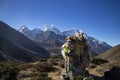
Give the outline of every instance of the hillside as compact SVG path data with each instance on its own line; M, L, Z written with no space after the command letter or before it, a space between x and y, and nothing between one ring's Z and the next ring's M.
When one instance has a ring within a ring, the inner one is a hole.
M116 61L120 61L120 45L118 45L108 50L102 54L97 57L104 59L111 61L113 60Z
M8 25L4 23L1 20L0 23L0 58L1 60L5 60L9 61L10 60L25 61L25 62L38 60L39 58L43 57L47 57L49 56L49 52L48 52L43 48L36 44L36 43L29 39L25 36L19 32L12 28Z
M120 71L120 45L118 45L108 50L102 54L95 57L97 59L101 59L106 60L109 62L98 65L92 65L92 64L89 66L94 66L94 67L89 69L90 74L94 75L95 76L100 76L95 78L98 78L95 80L120 80L120 75L119 77Z

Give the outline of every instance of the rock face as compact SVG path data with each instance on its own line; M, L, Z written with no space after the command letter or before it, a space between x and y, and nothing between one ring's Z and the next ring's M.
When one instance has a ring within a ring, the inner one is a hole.
M0 23L0 57L1 57L0 59L3 60L12 60L23 61L27 62L29 61L33 61L37 60L42 57L46 57L46 58L50 55L49 52L48 52L43 48L36 44L36 43L29 39L25 36L19 32L12 28L8 25L4 23L1 20ZM27 28L24 28L25 32L29 33L27 32L30 32L25 30Z

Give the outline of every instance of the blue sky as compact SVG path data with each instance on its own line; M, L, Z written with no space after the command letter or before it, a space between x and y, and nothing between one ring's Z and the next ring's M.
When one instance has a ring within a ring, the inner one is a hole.
M29 28L31 29L35 28L39 28L44 25L46 24L50 25L53 24L61 31L70 30L68 29L75 28L80 29L82 30L90 36L94 37L101 41L104 41L113 46L120 44L120 0L0 0L0 20L4 21L6 23L16 29L18 29L21 27L19 26L25 25Z

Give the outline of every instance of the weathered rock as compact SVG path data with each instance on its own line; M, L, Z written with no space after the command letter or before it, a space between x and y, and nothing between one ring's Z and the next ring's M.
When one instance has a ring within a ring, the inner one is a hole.
M86 77L82 80L94 80L91 76L90 77Z

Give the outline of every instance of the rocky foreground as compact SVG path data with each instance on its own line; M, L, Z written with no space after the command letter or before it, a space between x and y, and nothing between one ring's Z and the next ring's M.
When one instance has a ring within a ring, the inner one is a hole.
M0 79L3 80L59 80L60 78L61 71L62 71L64 67L63 64L64 61L63 61L62 57L59 57L55 56L48 59L49 60L44 59L40 59L39 61L32 63L13 62L0 62ZM88 70L91 77L95 79L93 80L120 80L120 75L119 77L120 71L120 62L118 61L106 62L99 59L98 61L95 59L94 58L92 62L91 62L89 67Z

